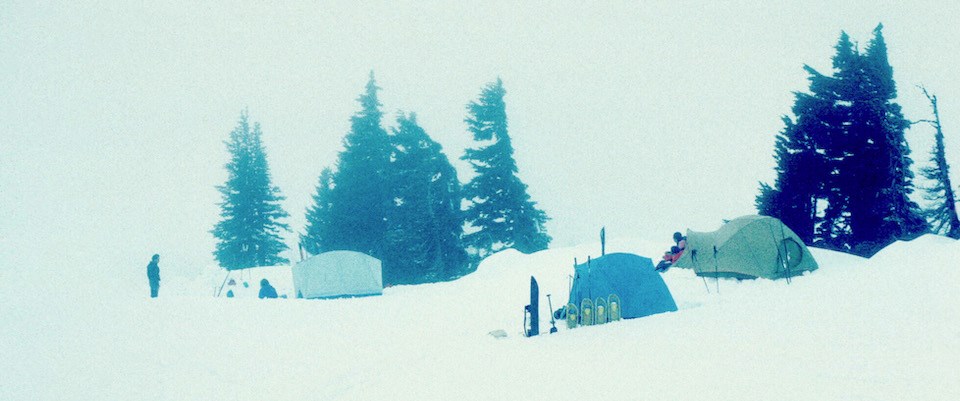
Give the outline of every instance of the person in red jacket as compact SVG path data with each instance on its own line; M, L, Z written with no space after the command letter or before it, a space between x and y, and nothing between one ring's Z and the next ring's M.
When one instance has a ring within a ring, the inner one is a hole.
M686 237L684 236L679 232L674 232L673 237L675 244L679 249L681 252L685 250L686 242Z
M654 269L658 271L665 271L681 257L686 245L686 238L679 232L674 232L673 238L675 245L671 247L669 251L665 252L662 259Z
M681 249L677 246L673 246L670 253L671 255L671 264L677 262L675 261L679 260L682 255L683 251L683 249Z

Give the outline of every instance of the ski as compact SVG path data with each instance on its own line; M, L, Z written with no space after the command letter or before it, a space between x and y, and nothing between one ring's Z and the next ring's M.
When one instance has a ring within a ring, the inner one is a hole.
M524 330L525 336L530 337L535 336L539 334L539 318L538 314L539 306L539 291L537 282L535 278L531 275L530 288L530 304L525 306L524 315Z

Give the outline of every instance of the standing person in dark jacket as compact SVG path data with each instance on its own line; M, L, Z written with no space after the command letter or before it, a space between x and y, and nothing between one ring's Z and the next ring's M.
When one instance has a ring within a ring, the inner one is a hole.
M158 296L158 292L160 284L159 265L158 267L159 259L159 254L154 254L151 261L147 267L147 276L149 281L151 293L151 298L155 298Z
M264 298L277 298L278 296L276 291L274 287L270 284L268 280L264 278L260 281L261 287L259 293L259 298L263 299Z

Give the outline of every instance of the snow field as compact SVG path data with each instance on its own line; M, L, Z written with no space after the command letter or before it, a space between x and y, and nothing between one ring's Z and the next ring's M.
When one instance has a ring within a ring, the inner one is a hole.
M790 281L701 279L688 270L673 268L663 275L680 311L569 331L558 321L559 333L526 339L520 335L530 276L537 276L541 295L541 333L550 328L546 294L551 293L554 309L565 303L574 257L599 256L599 244L548 250L527 256L511 250L492 255L472 274L452 282L387 288L380 297L315 301L291 299L213 298L204 286L173 280L164 283L159 300L147 299L146 283L94 296L40 296L5 299L0 330L0 400L271 400L312 399L334 400L675 399L718 400L952 400L960 398L960 301L959 242L929 235L914 241L894 244L870 259L813 249L821 269ZM607 250L659 256L662 245L638 240L611 239ZM499 340L486 333L502 328L509 336Z

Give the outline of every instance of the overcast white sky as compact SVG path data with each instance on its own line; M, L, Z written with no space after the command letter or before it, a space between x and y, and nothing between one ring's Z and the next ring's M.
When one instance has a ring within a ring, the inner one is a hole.
M65 280L89 280L107 275L140 280L150 254L161 253L166 273L188 273L212 262L213 238L208 232L219 218L217 186L225 181L226 139L243 107L261 124L274 180L285 196L290 226L299 233L321 169L334 163L370 69L376 73L389 126L399 110L417 112L420 122L455 161L471 143L464 124L465 106L485 84L501 76L507 90L507 110L521 175L535 201L554 219L547 226L559 246L594 240L601 225L610 235L668 239L674 230L713 230L724 219L752 213L758 182L772 180L774 135L783 127L779 116L790 112L794 91L806 90L805 62L826 73L841 29L865 46L876 23L882 22L907 118L928 118L928 104L914 85L922 83L939 96L951 165L960 170L960 83L956 73L960 60L960 2L896 1L877 6L873 1L724 2L650 1L608 2L372 2L285 1L280 4L247 3L98 1L92 2L0 1L0 281L16 277L16 266L41 272L68 271ZM933 131L925 127L908 131L917 164L926 164ZM470 175L465 165L457 161L462 180Z

